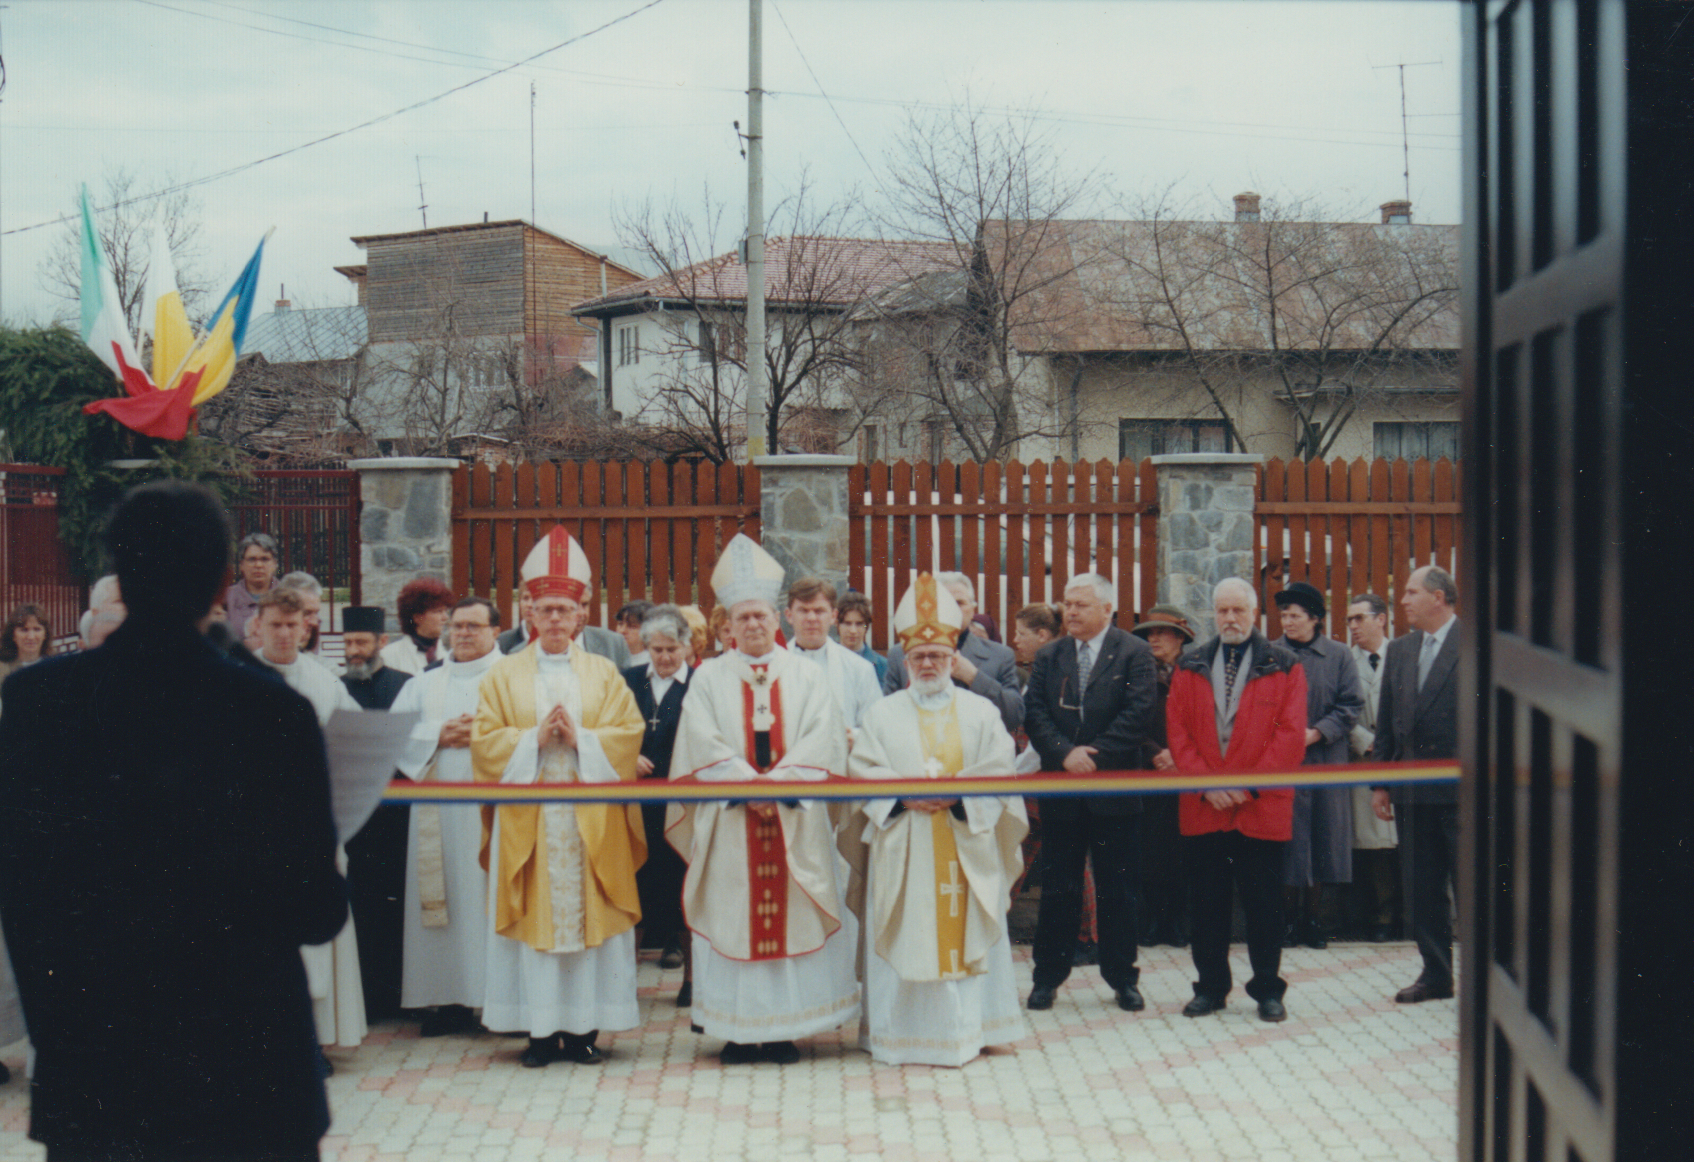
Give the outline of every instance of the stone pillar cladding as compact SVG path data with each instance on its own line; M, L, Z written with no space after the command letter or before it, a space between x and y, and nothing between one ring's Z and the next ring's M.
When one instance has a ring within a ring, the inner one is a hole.
M417 457L350 460L348 468L359 473L362 504L360 532L362 603L385 609L388 633L400 632L396 609L398 593L407 582L426 574L452 584L451 533L451 476L460 462L451 458Z
M831 582L840 594L848 589L849 469L854 462L851 457L827 455L781 455L754 458L760 471L761 495L762 547L784 566L784 590L801 577L816 576Z
M1250 453L1192 453L1151 457L1157 474L1159 512L1158 557L1160 601L1187 609L1199 641L1215 635L1211 596L1214 586L1225 577L1238 576L1258 588L1253 576L1256 486L1256 469L1264 456Z

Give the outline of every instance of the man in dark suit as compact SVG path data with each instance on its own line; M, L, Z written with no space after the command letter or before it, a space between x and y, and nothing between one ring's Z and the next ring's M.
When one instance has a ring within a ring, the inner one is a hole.
M107 532L129 616L99 650L42 661L6 681L0 733L0 911L35 1052L30 1134L53 1159L314 1159L329 1119L300 944L327 943L347 921L346 891L335 865L336 842L323 740L311 704L281 683L228 660L198 632L226 578L231 540L227 518L209 490L168 481L135 488L114 510Z
M1110 582L1095 573L1073 577L1064 594L1066 636L1041 648L1036 657L1025 700L1027 733L1045 771L1083 773L1144 768L1150 757L1147 722L1157 696L1157 666L1147 642L1112 625L1113 591ZM1077 944L1085 859L1093 855L1101 974L1126 1012L1144 1009L1137 964L1140 798L1134 794L1040 799L1043 834L1040 905L1034 951L1034 977L1028 1007L1037 1010L1051 1008L1056 990L1069 976Z
M630 665L630 653L622 635L611 630L585 624L588 613L584 606L575 639L586 651L607 658L620 672ZM534 640L535 632L531 615L533 600L526 592L520 595L518 623L498 636L497 646L503 655L520 651Z
M987 698L998 707L1007 730L1015 734L1024 721L1025 709L1016 666L1016 654L1008 647L975 635L967 629L960 633L953 662L953 678L955 685ZM935 575L938 582L945 586L964 612L964 624L969 627L976 607L974 582L964 574L944 572ZM882 685L883 694L891 694L907 687L909 681L902 648L896 644L890 651Z
M1410 575L1400 602L1412 631L1389 644L1384 664L1373 754L1376 761L1451 760L1457 753L1459 623L1454 610L1459 595L1452 576L1437 566L1424 566ZM1459 816L1457 787L1453 784L1405 785L1391 798L1387 788L1374 788L1372 806L1378 818L1398 821L1402 845L1409 849L1411 919L1424 966L1417 981L1396 993L1399 1004L1454 997L1451 918L1447 889L1456 882Z
M691 671L687 661L692 633L678 606L665 604L650 607L643 615L639 638L649 661L622 671L646 724L637 765L638 778L668 781L682 705ZM646 862L635 872L645 935L652 934L662 943L661 968L685 967L686 932L681 905L681 894L687 866L665 837L666 802L645 802L641 804L648 853ZM686 976L676 1001L680 1008L691 1004L691 980Z

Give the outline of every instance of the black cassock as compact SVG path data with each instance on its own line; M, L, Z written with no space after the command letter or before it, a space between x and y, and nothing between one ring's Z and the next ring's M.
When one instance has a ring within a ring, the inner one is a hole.
M400 1014L404 893L410 807L404 804L385 804L378 807L364 827L344 844L348 859L348 885L358 947L362 986L367 1018L372 1021L390 1019ZM411 676L384 666L369 679L341 679L356 702L365 710L387 711Z
M647 862L636 872L646 943L664 946L680 943L683 933L681 893L687 865L663 836L667 803L642 803L643 820L648 849ZM682 667L662 700L655 704L648 665L630 667L622 671L646 723L641 753L655 764L651 779L668 780L689 669Z

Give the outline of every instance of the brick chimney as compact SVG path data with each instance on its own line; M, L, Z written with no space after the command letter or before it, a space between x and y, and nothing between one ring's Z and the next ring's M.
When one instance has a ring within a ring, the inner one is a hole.
M1406 200L1393 200L1383 203L1380 207L1382 224L1411 224L1411 202Z
M275 302L275 311L280 312L287 311L291 305L290 300L285 297L280 297ZM279 287L279 293L285 295L287 290L284 284Z
M1236 222L1247 222L1260 220L1260 195L1252 191L1248 191L1234 195L1235 217Z

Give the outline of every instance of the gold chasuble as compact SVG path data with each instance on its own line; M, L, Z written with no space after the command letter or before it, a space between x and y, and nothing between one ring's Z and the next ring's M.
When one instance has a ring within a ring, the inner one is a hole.
M494 880L494 931L543 952L567 951L576 945L574 934L556 931L555 916L576 916L577 900L556 901L556 891L581 892L582 946L592 948L633 927L641 918L634 872L647 858L644 830L638 804L484 804L482 861ZM501 783L526 731L538 726L537 697L540 646L502 658L483 680L471 743L474 776L478 782ZM633 782L645 724L628 686L612 663L573 644L567 656L582 700L579 730L592 732L619 780ZM553 882L559 868L576 861L559 857L577 848L580 839L582 883ZM574 814L574 834L561 834L545 814L562 808ZM559 766L542 754L540 779L556 779ZM489 851L494 811L499 811L499 851ZM549 835L566 850L549 851Z
M935 885L938 968L941 979L953 979L967 974L963 961L966 931L965 885L961 878L959 853L949 812L936 812L930 816ZM918 715L926 775L933 778L953 778L965 766L957 716L951 701L942 710L930 710L918 707Z

